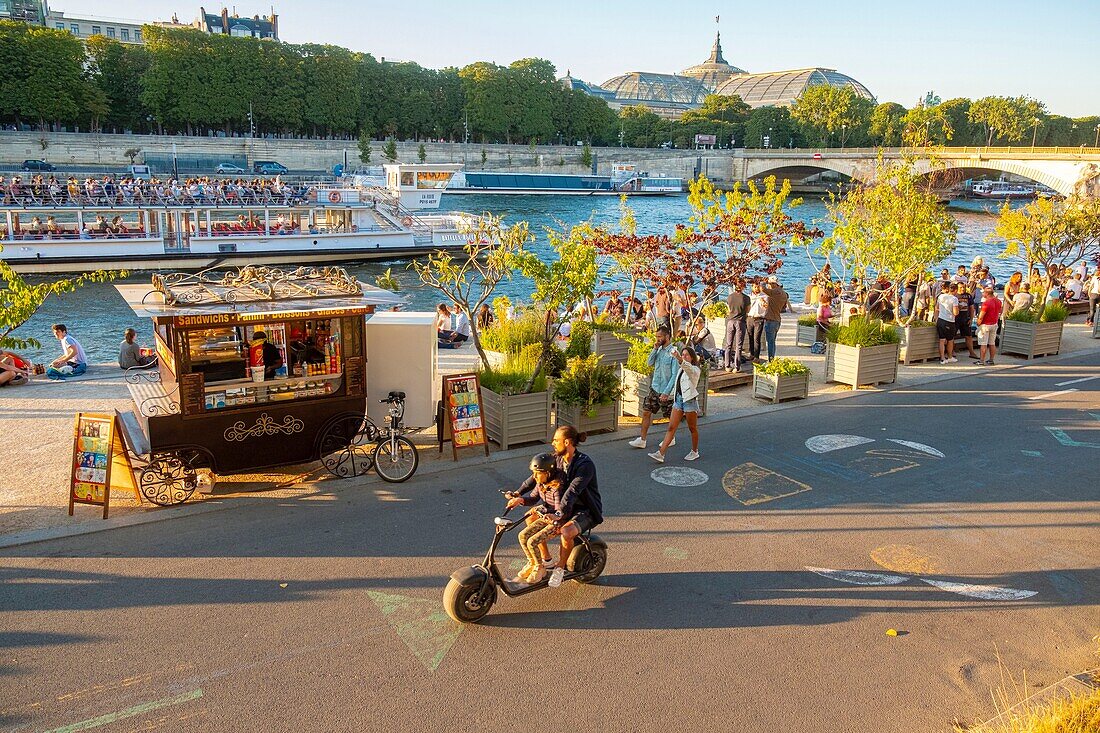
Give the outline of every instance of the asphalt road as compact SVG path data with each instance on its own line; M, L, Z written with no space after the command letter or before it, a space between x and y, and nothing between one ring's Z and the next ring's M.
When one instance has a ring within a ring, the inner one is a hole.
M1096 664L1091 638L1099 632L1100 368L1095 355L740 419L704 428L701 461L670 460L666 467L701 470L699 486L669 486L653 480L654 463L621 441L592 446L609 517L597 532L611 545L608 570L594 586L571 583L517 599L502 598L480 625L459 627L442 614L441 595L449 573L484 554L501 503L495 489L523 478L526 460L463 468L399 485L330 483L323 493L7 550L0 554L0 725L9 730L340 731L593 730L938 731L993 714L990 693L1009 672L1029 691ZM503 564L520 557L510 542ZM671 455L687 452L686 432Z

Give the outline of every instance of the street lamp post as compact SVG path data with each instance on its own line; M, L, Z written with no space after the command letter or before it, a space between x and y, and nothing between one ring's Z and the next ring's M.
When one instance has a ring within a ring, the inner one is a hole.
M1032 149L1034 149L1036 144L1037 128L1040 122L1040 118L1035 117L1033 121L1033 136L1031 146Z
M1100 124L1097 124L1095 129L1096 131L1096 138L1094 141L1094 147L1100 147Z
M842 134L841 138L842 146L843 150L846 146L846 131L847 125L842 123Z

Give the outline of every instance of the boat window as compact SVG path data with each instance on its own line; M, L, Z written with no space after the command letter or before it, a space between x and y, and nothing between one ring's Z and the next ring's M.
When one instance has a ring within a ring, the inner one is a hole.
M264 224L263 212L254 210L229 209L225 210L210 210L210 236L223 236L262 233ZM206 236L206 217L204 212L199 221L201 235Z
M412 172L403 172L400 174L401 180L401 187L410 187L414 186L414 178L415 174Z
M453 175L453 173L446 171L422 171L417 174L417 189L441 189L445 188Z
M347 210L325 209L323 217L319 217L315 226L316 233L345 233L351 230L349 213Z
M302 213L298 211L294 211L288 212L280 211L270 217L271 234L294 234L301 233L302 229Z

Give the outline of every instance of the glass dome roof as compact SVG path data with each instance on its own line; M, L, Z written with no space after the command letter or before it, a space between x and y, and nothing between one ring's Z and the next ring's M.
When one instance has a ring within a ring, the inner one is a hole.
M719 33L716 38L709 57L705 62L684 69L680 75L697 79L705 86L712 90L734 75L747 73L742 69L728 64L723 57Z
M634 102L663 102L693 105L701 104L704 98L709 92L708 88L697 79L676 75L639 72L633 72L614 77L599 85L603 89L614 94L617 102L627 103Z
M727 96L736 95L752 107L775 106L789 106L810 86L826 84L839 87L849 86L857 95L874 101L874 97L866 87L856 80L835 70L817 67L805 69L733 76L719 86L715 92Z

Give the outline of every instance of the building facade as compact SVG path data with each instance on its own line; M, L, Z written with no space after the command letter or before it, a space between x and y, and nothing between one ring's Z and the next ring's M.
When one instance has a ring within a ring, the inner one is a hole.
M219 14L209 13L200 6L198 18L190 23L181 23L175 15L170 21L151 21L114 18L68 13L50 9L44 0L0 0L0 18L22 21L69 32L83 40L99 34L123 43L144 44L142 25L153 25L171 28L195 28L211 34L220 34L269 40L278 40L278 17L274 12L269 16L240 17L223 6Z
M0 0L0 19L25 22L37 25L44 24L47 11L44 0Z

